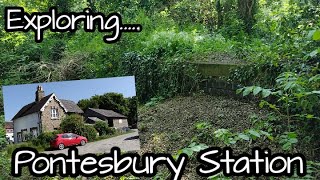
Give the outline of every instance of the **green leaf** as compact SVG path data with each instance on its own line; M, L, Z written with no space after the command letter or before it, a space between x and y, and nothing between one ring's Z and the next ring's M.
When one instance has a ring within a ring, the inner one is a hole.
M276 105L272 104L268 103L270 104L268 104L270 109L272 109L276 110L277 109Z
M262 97L264 98L268 97L271 93L272 92L268 89L263 89L262 92Z
M309 79L309 82L316 81L320 80L320 74L318 74L314 76Z
M241 88L236 90L236 94L240 94L243 90L245 88Z
M288 143L285 143L282 147L283 150L287 150L291 149L291 143L287 142Z
M260 133L264 135L270 135L268 132L260 130Z
M239 132L238 137L244 140L249 141L250 139L251 138L247 135L242 133L240 133Z
M260 137L260 135L257 131L253 130L249 130L248 132L252 135L256 137Z
M257 95L260 91L261 93L262 88L260 87L255 87L253 91L253 95Z
M312 91L312 93L316 94L320 94L320 91Z
M288 82L285 87L284 89L285 91L291 88L294 82Z
M314 116L315 115L309 114L305 117L308 119L312 119Z
M187 147L192 147L196 145L196 144L197 143L193 142Z
M194 154L193 153L192 149L188 148L183 148L185 149L182 149L183 154L184 153L189 157L190 157Z
M312 39L313 38L313 34L314 34L316 30L313 30L309 31L309 32L307 36L308 39Z
M297 136L298 135L294 132L288 132L288 137L291 138L296 138Z
M274 140L273 136L269 135L267 135L267 138L272 141Z
M243 96L246 96L250 94L253 88L254 87L246 87L245 89L244 87Z
M319 50L317 49L308 54L308 56L313 57L314 57L318 54Z
M236 144L237 141L235 139L231 138L229 138L229 143L232 144Z
M263 100L259 103L259 107L262 108L269 103Z
M291 138L290 140L289 138L289 142L292 144L294 144L298 142L299 141L295 138Z
M317 30L313 33L313 37L312 35L313 40L317 41L320 40L320 30Z
M209 147L203 144L198 144L200 145L197 145L190 148L195 152L198 152L207 148Z

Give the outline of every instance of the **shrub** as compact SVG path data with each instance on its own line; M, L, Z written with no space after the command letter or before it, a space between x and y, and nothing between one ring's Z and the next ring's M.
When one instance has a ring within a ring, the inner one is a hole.
M117 131L113 128L111 127L108 127L106 131L106 135L109 135L117 133L115 132Z
M27 141L33 141L31 140L35 139L32 133L30 132L26 134L26 137Z
M84 121L82 116L76 114L72 114L65 117L62 121L60 125L62 131L65 132L79 134L81 134L82 130L84 127Z
M93 141L96 139L98 131L96 130L94 126L85 124L82 116L75 114L67 116L62 120L62 121L60 125L62 131L64 132L73 133L86 137L89 141ZM109 132L108 127L106 129L100 125L99 126L99 130L102 130L106 132L107 133Z
M25 147L29 147L32 146L30 142L22 142L24 143L13 144L7 145L4 151L5 153L6 151L7 155L11 155L13 151L17 148Z
M196 70L196 66L191 63L186 63L185 58L179 57L173 59L168 60L164 60L155 56L141 55L136 52L129 52L125 54L121 60L120 60L123 68L122 69L124 75L134 75L137 83L137 91L139 92L138 97L139 101L144 103L153 97L161 96L165 98L172 97L178 94L188 94L198 89L198 87L200 80L200 74Z
M62 132L60 131L54 131L52 132L44 132L40 134L37 138L32 139L32 141L31 141L33 145L38 146L45 146L49 145L49 142L58 134Z
M89 140L87 141L94 141L96 139L98 131L97 133L96 129L91 125L84 125L82 129L82 133L81 131L80 135L85 137Z
M12 177L10 173L11 165L11 163L9 159L4 152L1 152L0 155L0 163L1 173L0 178L3 179L12 179Z
M99 136L101 136L109 134L113 134L113 132L111 128L109 127L108 127L107 123L102 121L99 121L94 124L94 128L99 132Z

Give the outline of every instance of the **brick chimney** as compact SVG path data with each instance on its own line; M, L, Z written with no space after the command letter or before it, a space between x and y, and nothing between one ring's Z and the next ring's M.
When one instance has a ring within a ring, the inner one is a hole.
M37 90L35 93L35 101L38 102L39 101L45 96L42 86L38 85Z

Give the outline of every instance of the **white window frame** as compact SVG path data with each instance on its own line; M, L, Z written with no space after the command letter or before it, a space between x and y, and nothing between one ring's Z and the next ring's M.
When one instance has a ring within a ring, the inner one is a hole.
M58 112L58 108L55 107L51 107L51 119L58 119L59 115Z
M33 137L36 138L38 135L38 130L35 126L34 128L30 128L30 132L31 132Z
M28 131L26 130L22 130L21 132L22 140L23 142L27 141L27 137Z

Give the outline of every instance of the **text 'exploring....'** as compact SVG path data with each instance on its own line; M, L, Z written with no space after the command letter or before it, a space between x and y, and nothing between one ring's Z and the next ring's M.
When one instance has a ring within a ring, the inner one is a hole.
M96 29L101 32L107 32L108 34L104 36L104 43L112 43L116 42L120 39L122 32L141 32L143 27L139 24L122 24L122 18L120 14L116 13L111 13L107 16L100 12L94 13L91 9L87 8L82 11L84 12L75 13L77 12L65 13L58 13L55 7L50 8L48 12L34 12L30 14L24 11L24 8L20 7L5 7L5 30L8 32L27 32L31 30L35 32L35 41L39 43L43 41L44 31L48 29L53 32L73 32L77 31L79 27L83 26L84 31L89 32L94 32Z

